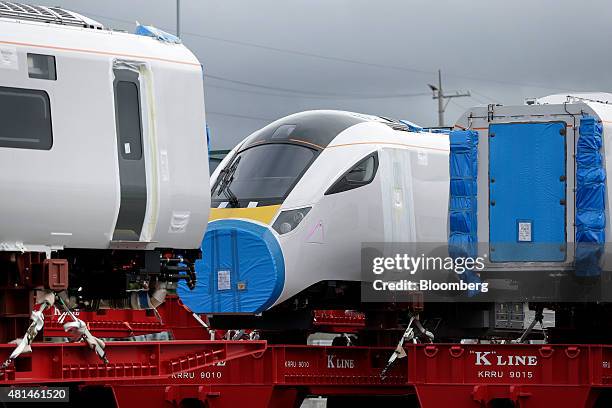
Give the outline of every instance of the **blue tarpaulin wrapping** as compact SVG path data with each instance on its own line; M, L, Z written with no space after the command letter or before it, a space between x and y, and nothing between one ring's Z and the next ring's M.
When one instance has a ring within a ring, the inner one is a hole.
M559 249L567 243L566 230L566 175L567 171L566 122L557 120L550 122L517 122L490 124L488 149L489 155L489 228L490 262L564 262L567 252Z
M196 262L197 283L194 289L190 291L184 283L180 284L177 291L183 303L196 313L259 313L267 309L279 298L284 285L284 261L279 243L268 228L249 222L237 220L219 220L210 223L202 244L202 259Z
M605 212L606 174L602 162L602 157L600 151L603 143L602 138L602 125L594 117L586 116L581 118L577 145L576 158L577 165L576 176L576 255L576 274L584 276L599 275L601 271L600 262L605 242L605 233L606 217Z
M449 255L453 257L477 257L477 184L478 162L478 132L469 130L456 130L450 132L450 153L449 157L450 173L449 220ZM463 280L469 283L475 283L480 281L478 275L469 269L459 276ZM470 297L476 293L469 293Z
M155 27L138 24L134 34L138 35L151 37L163 42L175 44L181 44L181 39L174 35L166 32Z

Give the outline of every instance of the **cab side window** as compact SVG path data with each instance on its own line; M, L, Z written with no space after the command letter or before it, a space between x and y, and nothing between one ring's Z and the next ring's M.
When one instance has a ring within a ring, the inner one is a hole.
M43 90L26 89L5 87L0 87L0 148L13 148L43 150L51 150L53 143L50 103L49 95Z
M378 154L375 152L362 159L336 181L324 194L327 195L338 193L354 189L371 183L375 176L378 168Z

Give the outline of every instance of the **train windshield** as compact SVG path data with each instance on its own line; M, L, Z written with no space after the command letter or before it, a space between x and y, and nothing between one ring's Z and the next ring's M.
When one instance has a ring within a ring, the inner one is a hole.
M228 207L244 207L255 201L258 205L269 205L281 203L286 197L316 156L316 150L300 145L281 143L279 144L264 144L249 148L241 152L220 172L212 192L213 205L218 206L226 202Z

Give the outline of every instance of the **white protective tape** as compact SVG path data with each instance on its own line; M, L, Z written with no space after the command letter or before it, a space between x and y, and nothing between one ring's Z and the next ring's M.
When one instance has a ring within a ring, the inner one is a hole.
M190 220L190 211L173 211L170 223L169 233L183 233L185 232Z
M0 46L0 69L5 69L18 70L18 56L16 47L8 46Z

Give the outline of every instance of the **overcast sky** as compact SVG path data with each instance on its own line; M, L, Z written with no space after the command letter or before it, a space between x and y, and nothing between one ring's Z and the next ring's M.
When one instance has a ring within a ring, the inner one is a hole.
M203 64L208 77L205 81L206 108L213 149L230 148L249 134L273 120L291 113L311 109L340 109L410 120L424 126L437 125L437 106L426 84L437 81L436 69L442 69L445 91L472 91L472 97L454 99L447 107L446 124L451 124L470 106L495 102L506 104L523 103L524 98L571 91L612 91L612 4L607 0L512 0L181 0L182 39ZM82 13L110 27L133 31L135 20L174 32L176 24L176 0L32 0L36 4L57 5Z

